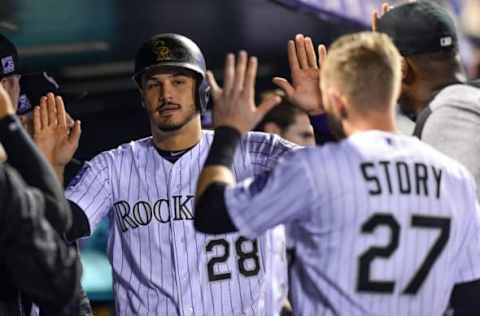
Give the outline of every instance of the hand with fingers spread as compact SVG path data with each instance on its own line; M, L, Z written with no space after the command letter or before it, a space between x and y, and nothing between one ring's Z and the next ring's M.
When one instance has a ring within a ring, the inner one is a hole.
M28 112L30 113L23 114L18 116L20 121L22 125L29 135L33 138L34 133L33 126L33 112ZM71 130L75 125L75 121L66 111L67 126L68 130Z
M378 21L381 16L387 12L392 8L388 3L383 3L380 10L379 11L375 10L373 10L371 18L371 21L372 31L376 32L378 29L377 24L378 26ZM381 14L378 13L381 12Z
M33 113L33 139L39 148L47 158L55 169L62 168L71 160L78 147L79 140L81 132L80 121L75 121L70 131L67 116L62 98L49 93L46 97L41 97L40 106L35 107Z
M255 96L255 83L257 68L257 61L256 57L249 57L245 51L241 51L235 59L234 54L227 54L224 72L224 84L223 88L219 87L212 73L208 71L207 76L211 89L211 93L214 105L213 110L213 115L215 127L226 126L235 128L242 133L247 132L256 126L268 111L280 102L280 98L276 96L269 98L257 107L254 100Z
M326 49L324 45L319 45L318 50L318 55L319 63L317 63L317 58L312 40L300 34L295 37L295 41L290 40L288 43L288 57L292 82L290 84L286 78L275 77L272 82L282 89L291 103L312 115L323 113L321 90L320 89L320 67L326 56Z

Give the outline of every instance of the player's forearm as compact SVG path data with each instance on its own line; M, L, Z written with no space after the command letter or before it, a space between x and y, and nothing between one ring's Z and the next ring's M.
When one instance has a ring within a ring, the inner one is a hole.
M70 212L63 195L63 191L57 180L53 171L46 160L36 148L32 141L26 133L17 118L13 116L9 116L0 120L0 132L1 140L7 152L9 164L17 170L28 185L40 189L45 196L47 201L56 207L47 210L45 214L51 225L55 227L58 232L63 232L71 223ZM57 212L52 210L59 210Z
M225 190L227 186L225 183L217 182L212 182L206 190L196 202L195 210L194 225L197 231L209 234L224 234L238 231L237 227L233 223L228 212L224 197Z
M237 145L239 143L241 136L239 132L232 128L226 127L221 127L216 130L213 142L208 156L198 181L196 194L195 217L194 227L201 232L215 234L237 231L228 214L224 199L225 188L229 185L233 185L235 181L231 170Z
M211 166L205 166L202 171L199 178L197 185L196 197L202 196L208 187L214 182L223 183L227 185L233 185L235 182L233 175L230 169L220 165L215 165Z
M196 195L198 199L205 191L212 182L220 182L228 184L233 184L235 183L233 175L231 170L237 145L240 141L241 137L240 133L234 129L229 127L220 127L215 130L215 135L208 155L204 166L197 183Z
M62 186L64 185L64 175L65 167L63 166L56 166L52 165L54 171L57 177L57 178Z
M67 302L79 278L78 264L74 262L77 254L71 252L45 216L47 211L58 212L59 204L49 204L46 197L41 191L27 186L16 171L6 165L0 172L1 185L0 203L3 207L0 221L3 225L0 236L0 240L4 254L4 263L11 273L11 277L20 289L36 300L48 301L57 304Z
M55 194L60 197L63 197L63 193L55 178L54 174L46 159L39 151L31 139L26 133L17 118L13 116L9 116L0 120L1 139L9 158L8 163L18 171L29 185L39 188L40 190Z

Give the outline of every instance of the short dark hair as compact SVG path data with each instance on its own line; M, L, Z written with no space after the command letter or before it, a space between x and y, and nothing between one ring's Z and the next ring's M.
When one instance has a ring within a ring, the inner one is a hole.
M141 89L147 80L148 81L153 75L155 75L158 70L165 70L173 72L176 75L183 75L191 77L197 80L197 85L199 80L201 80L200 76L195 72L189 69L178 67L162 66L158 66L160 67L153 67L143 73L140 78L141 78L140 82L141 86L140 85Z
M254 130L260 131L264 131L265 125L268 123L274 123L279 126L282 130L286 129L295 122L295 117L303 112L297 108L292 105L284 99L283 99L281 103L268 112L263 119L257 126Z

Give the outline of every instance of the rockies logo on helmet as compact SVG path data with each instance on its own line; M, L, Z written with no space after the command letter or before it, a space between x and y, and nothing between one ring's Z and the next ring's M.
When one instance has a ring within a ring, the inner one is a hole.
M171 33L165 33L153 36L150 40L146 41L138 51L135 60L135 73L133 77L139 87L141 87L141 76L147 71L154 68L163 67L177 67L187 69L192 71L198 76L197 103L201 112L205 113L209 98L209 87L206 78L206 65L204 57L199 47L193 41L182 35Z

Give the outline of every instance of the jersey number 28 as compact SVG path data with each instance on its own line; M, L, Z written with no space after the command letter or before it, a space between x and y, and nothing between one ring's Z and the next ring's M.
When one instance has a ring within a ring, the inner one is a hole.
M257 240L250 240L244 237L239 237L235 243L235 251L237 255L237 261L239 272L244 276L249 277L257 275L260 270L260 262L258 254L258 245ZM221 273L215 272L215 264L225 263L228 259L230 255L230 245L228 241L224 239L214 239L216 240L211 240L207 243L206 248L207 253L212 251L217 247L223 248L220 252L221 254L211 258L208 262L207 266L209 281L217 281L231 278L231 273L229 272ZM251 249L247 250L243 249L246 244L251 244ZM248 267L247 264L248 261L253 262L253 267Z
M395 281L377 280L370 280L370 267L372 262L377 258L382 258L387 259L395 252L399 245L400 233L400 225L392 214L382 213L377 213L372 216L362 225L361 232L364 234L372 234L376 229L381 227L389 229L391 237L390 241L385 247L371 247L359 256L358 274L357 291L362 292L385 293L394 293ZM438 258L448 242L450 231L450 218L418 215L412 215L411 220L411 225L412 229L434 229L440 231L439 237L432 246L425 259L401 294L415 295L427 277L430 270Z

